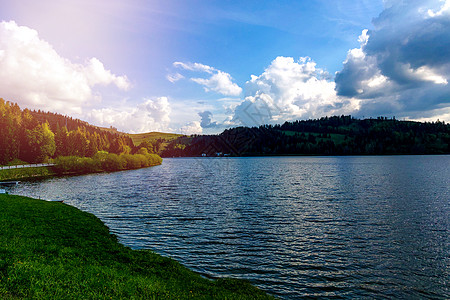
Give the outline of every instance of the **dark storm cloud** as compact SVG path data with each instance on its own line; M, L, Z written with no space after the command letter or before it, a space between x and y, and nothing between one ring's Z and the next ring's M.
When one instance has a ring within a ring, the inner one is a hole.
M411 113L448 107L450 107L450 11L445 1L411 1L399 1L383 11L373 22L375 28L360 36L361 48L350 50L341 72L337 73L335 78L337 94L341 96L354 97L362 100L360 114L368 114Z
M214 128L218 126L219 125L215 122L212 122L212 113L209 111L204 111L197 114L201 117L201 121L200 126L203 128Z

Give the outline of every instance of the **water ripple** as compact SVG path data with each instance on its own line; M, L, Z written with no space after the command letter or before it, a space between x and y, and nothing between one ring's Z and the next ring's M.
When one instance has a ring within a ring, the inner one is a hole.
M200 159L165 159L163 165L152 168L115 173L61 178L25 183L16 187L13 193L48 199L64 199L66 203L93 213L101 218L122 243L136 249L151 249L163 255L170 256L209 278L228 276L245 279L275 295L285 299L310 298L371 298L375 299L396 298L407 299L422 298L449 299L450 225L449 210L450 156L387 156L383 157L295 157Z

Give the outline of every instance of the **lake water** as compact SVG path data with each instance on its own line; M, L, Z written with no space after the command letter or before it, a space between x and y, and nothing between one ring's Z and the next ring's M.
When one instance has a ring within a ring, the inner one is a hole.
M138 170L51 179L21 183L10 192L45 199L62 200L66 203L95 214L117 235L122 243L136 249L151 249L160 254L174 258L190 268L209 277L227 276L246 279L275 296L288 299L304 297L369 298L422 298L449 299L450 241L450 156L385 156L381 157L276 157L254 158L183 158L165 159L161 166Z

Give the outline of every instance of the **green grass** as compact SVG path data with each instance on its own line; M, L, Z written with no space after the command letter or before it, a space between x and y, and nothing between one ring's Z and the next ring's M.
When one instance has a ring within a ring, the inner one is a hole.
M51 168L47 167L34 167L32 168L28 168L10 169L0 170L0 181L11 180L27 179L31 178L42 177L52 176L55 175Z
M105 152L97 155L92 158L71 156L63 157L59 157L54 160L57 166L49 167L39 167L11 169L0 170L0 181L7 181L33 179L35 178L68 175L77 175L102 172L110 172L143 168L158 165L162 163L162 158L155 154L137 155L122 155L110 154Z
M158 299L268 299L272 298L244 281L232 279L208 280L189 270L175 261L161 256L147 250L132 250L118 243L116 237L110 234L108 228L95 216L62 203L44 201L18 196L0 195L0 299Z
M154 132L150 132L148 133L132 134L128 134L128 135L132 140L135 146L136 146L140 145L143 141L147 140L151 142L160 139L160 138L168 142L177 138L184 135L180 134L168 133Z

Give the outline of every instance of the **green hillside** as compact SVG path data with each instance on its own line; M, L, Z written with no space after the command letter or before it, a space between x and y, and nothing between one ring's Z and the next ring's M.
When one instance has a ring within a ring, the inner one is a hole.
M128 134L128 135L132 140L135 146L139 146L142 142L146 141L153 142L158 140L159 139L160 139L168 142L184 135L180 134L168 133L156 132L151 132L147 133L133 134Z

